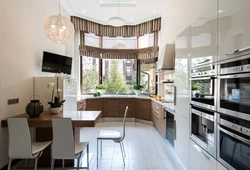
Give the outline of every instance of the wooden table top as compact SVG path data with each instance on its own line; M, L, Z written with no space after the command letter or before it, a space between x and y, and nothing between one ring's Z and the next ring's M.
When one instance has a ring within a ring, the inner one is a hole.
M67 111L61 112L58 114L52 114L47 111L45 111L39 115L39 117L30 118L28 114L24 113L13 117L20 118L27 118L29 126L29 127L33 127L46 128L52 127L52 118L71 118L72 120L72 126L75 127L94 127L95 125L101 117L101 111ZM7 119L3 120L2 119L1 126L3 127L7 127Z

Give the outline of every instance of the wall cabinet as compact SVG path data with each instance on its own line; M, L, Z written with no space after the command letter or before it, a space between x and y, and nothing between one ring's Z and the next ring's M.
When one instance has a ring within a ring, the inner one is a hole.
M190 141L190 170L216 170L217 163L216 159L215 159L200 147L195 143L191 140Z
M217 60L217 1L215 0L211 0L214 1L211 6L207 9L207 11L191 24L190 35L191 35L190 42L191 63L191 67L218 61Z
M163 108L161 104L159 104L156 102L152 101L151 112L151 118L154 125L157 130L159 131L163 138L166 138L166 124L165 113Z
M250 46L250 25L249 21L250 11L250 1L248 0L219 0L219 10L218 14L219 16L218 20L219 46L219 55L218 53L219 60L227 59L234 56L235 55L225 55L233 52L233 51L242 49Z
M151 99L136 99L135 117L139 119L150 120L151 120Z

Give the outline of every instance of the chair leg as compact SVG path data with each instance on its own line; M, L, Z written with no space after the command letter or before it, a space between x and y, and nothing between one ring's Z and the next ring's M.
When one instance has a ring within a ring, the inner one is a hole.
M97 168L98 166L98 144L99 140L97 138Z
M126 155L124 145L122 140L121 142L123 148L124 154L125 157Z
M64 159L62 159L62 169L64 170Z
M121 151L122 156L124 165L125 166L124 154L123 154L121 142L119 142Z
M28 162L26 158L25 160L25 170L27 170L27 162Z
M101 157L102 155L102 138L101 140Z
M89 143L87 146L87 170L89 170Z
M51 162L51 170L54 170L54 161L56 160L52 159Z
M35 161L34 170L38 170L37 169L38 158L35 158Z
M80 158L78 158L77 161L77 170L79 170L80 162Z
M8 169L9 170L11 169L11 164L12 160L13 159L9 158Z

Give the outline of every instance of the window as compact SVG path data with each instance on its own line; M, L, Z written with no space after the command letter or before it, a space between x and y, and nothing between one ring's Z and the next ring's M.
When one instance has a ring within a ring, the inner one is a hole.
M142 36L139 37L139 48L143 48L152 47L154 43L154 34L153 33L151 34L146 34Z
M136 37L131 37L127 38L121 37L103 37L103 48L112 49L136 49L136 45L137 39Z
M94 93L95 92L95 88L98 83L99 85L99 59L91 57L82 56L82 94L90 93Z
M99 47L99 45L100 37L95 35L96 34L89 34L85 33L85 45L89 46L98 47Z
M116 59L103 59L103 64L102 68L103 76L103 82L106 86L106 93L132 93L133 91L132 87L134 82L136 82L136 60Z

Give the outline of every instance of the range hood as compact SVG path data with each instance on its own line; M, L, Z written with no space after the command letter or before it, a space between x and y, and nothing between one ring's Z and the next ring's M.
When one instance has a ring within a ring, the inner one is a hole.
M175 48L175 44L167 44L163 47L161 55L157 63L157 72L158 72L166 70L174 70L174 64L175 60L174 62Z

